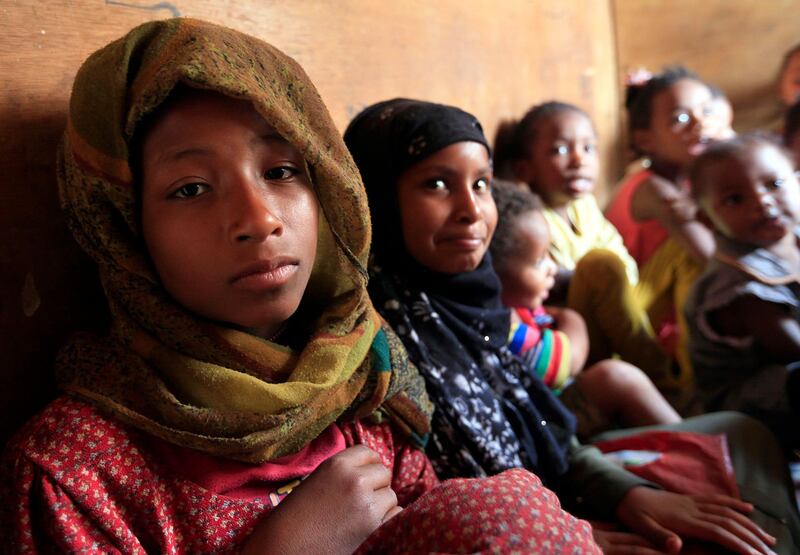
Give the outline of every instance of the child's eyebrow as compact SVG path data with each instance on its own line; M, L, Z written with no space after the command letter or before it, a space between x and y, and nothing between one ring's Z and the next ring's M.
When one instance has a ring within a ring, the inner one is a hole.
M280 134L275 130L263 133L253 138L250 142L251 146L255 146L259 144L268 143L273 143L275 142L285 144L292 144Z
M175 150L166 149L158 157L158 162L173 161L178 161L195 156L207 156L212 154L213 150L207 147L194 146Z
M161 153L158 158L158 162L171 161L175 162L195 156L201 156L199 157L209 156L214 154L214 149L209 146L187 146L189 147L172 150L168 149ZM250 142L250 147L255 147L267 143L273 143L290 144L285 138L275 131L270 131L254 137Z
M442 165L434 165L432 166L428 166L420 170L420 173L439 173L447 175L455 175L459 173L459 171L448 166ZM492 171L492 165L487 165L479 169L479 173L488 173Z

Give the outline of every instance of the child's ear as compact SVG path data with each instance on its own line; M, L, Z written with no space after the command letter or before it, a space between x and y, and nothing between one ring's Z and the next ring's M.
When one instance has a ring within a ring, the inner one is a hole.
M632 143L636 150L643 153L649 153L653 151L653 146L654 142L653 133L648 129L637 129L632 131Z

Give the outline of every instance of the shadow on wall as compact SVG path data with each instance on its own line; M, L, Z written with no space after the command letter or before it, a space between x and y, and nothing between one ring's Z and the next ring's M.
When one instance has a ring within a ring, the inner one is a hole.
M59 347L71 333L77 330L106 328L108 320L104 299L94 265L74 241L64 222L59 205L55 168L55 155L66 121L64 113L59 112L26 119L10 113L4 114L0 126L12 140L0 145L1 175L18 176L13 182L0 182L5 200L0 206L0 289L0 329L12 332L0 334L0 447L4 445L12 433L57 394L53 377L53 362ZM12 139L27 136L26 141ZM44 158L42 152L53 153Z

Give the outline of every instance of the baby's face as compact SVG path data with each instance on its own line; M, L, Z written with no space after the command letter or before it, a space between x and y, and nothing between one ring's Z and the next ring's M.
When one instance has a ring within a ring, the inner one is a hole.
M699 200L699 206L719 233L742 243L760 247L768 247L781 239L800 222L800 186L791 161L777 148L767 144L755 144L737 156L714 162L701 174L704 192Z
M533 189L539 194L548 206L560 207L583 195L593 191L599 168L596 134L591 122L583 113L573 110L564 110L554 114L538 123L534 141L530 144L525 159L519 164L522 179L532 185Z
M549 229L546 221L539 211L531 211L518 216L515 223L514 236L518 251L506 260L498 274L502 282L502 292L504 304L515 307L537 308L543 304L554 284L557 267L548 252L550 241Z
M198 315L246 330L262 337L271 337L297 309L308 282L316 254L318 204L305 170L303 156L268 125L249 103L210 93L193 92L171 105L145 136L142 147L142 223L145 242L156 270L167 292L178 302Z
M486 253L497 223L497 210L491 194L492 169L486 147L478 142L464 141L449 145L407 169L398 179L397 194L404 242L409 254L421 265L436 272L452 274L471 271L477 268Z

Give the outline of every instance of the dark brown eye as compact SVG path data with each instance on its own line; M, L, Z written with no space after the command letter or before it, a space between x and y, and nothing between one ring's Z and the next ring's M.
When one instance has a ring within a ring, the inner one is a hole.
M171 196L175 198L179 198L183 199L194 198L208 191L209 187L207 184L201 183L189 183L178 188Z
M292 167L286 166L281 166L267 170L264 175L267 180L285 180L290 179L296 175L297 175L298 171L297 169Z

